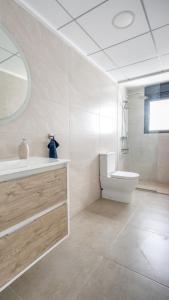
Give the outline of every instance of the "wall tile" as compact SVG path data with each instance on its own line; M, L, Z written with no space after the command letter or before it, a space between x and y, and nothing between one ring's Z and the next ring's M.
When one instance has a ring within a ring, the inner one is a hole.
M0 0L0 17L1 21L14 38L22 50L30 68L32 89L29 105L22 115L15 120L4 126L0 126L0 158L16 157L18 146L22 137L26 137L30 146L30 151L31 155L47 156L48 152L47 145L48 141L47 134L53 132L60 144L58 151L59 157L71 158L70 169L70 207L72 216L89 204L99 198L100 194L99 177L99 154L102 150L107 151L113 151L116 147L116 116L117 86L113 81L79 53L69 45L58 35L50 31L43 25L13 1L9 0L4 1Z

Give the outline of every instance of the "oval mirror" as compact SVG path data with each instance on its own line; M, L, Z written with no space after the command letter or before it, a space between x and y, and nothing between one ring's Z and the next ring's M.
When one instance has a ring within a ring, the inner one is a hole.
M5 29L0 25L0 124L7 122L19 115L25 108L28 101L29 100L30 82L29 70L21 52L16 45L9 36Z

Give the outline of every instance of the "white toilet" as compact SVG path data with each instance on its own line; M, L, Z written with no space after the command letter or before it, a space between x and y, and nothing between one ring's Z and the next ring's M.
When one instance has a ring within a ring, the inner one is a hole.
M100 179L102 191L102 197L116 201L127 203L129 203L132 199L133 193L138 183L139 175L140 174L130 172L118 171L116 169L116 156L115 152L108 152L110 153L106 153L100 154Z

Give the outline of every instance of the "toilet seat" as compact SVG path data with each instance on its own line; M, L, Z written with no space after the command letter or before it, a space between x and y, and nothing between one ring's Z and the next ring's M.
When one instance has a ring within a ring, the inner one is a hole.
M139 174L132 172L127 172L116 169L116 158L117 156L115 152L108 152L110 153L100 154L100 178L101 188L102 198L109 199L113 201L116 201L126 203L130 203L132 199L134 194L134 190L136 189L138 183L139 175Z
M139 177L139 174L137 173L130 172L120 171L116 171L114 172L109 175L113 178L123 179L127 179L131 180Z

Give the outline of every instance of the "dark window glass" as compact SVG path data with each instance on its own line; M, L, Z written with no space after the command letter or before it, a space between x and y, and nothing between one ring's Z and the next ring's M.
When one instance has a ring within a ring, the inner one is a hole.
M169 132L169 83L163 83L165 84L161 84L150 86L145 88L145 94L144 113L144 132L147 133L162 133Z

